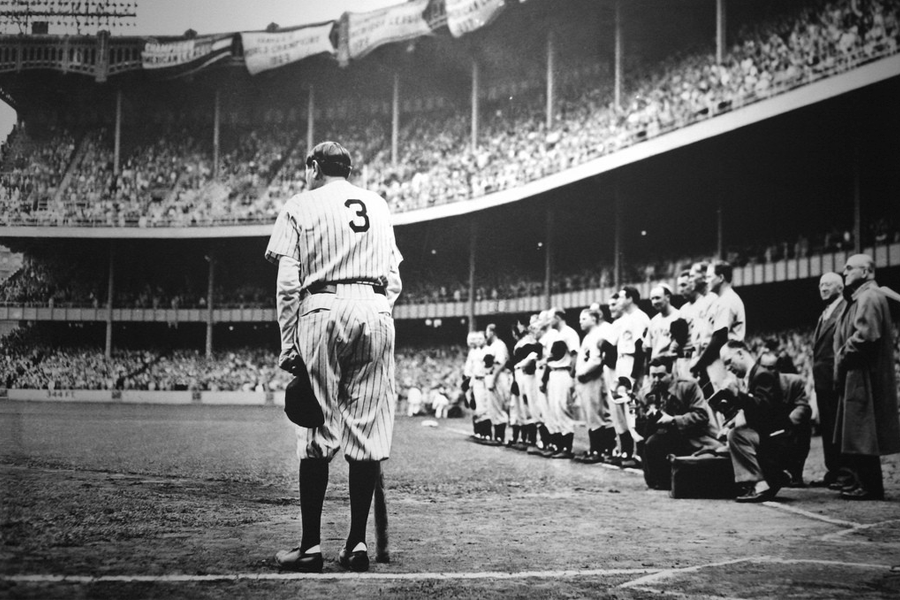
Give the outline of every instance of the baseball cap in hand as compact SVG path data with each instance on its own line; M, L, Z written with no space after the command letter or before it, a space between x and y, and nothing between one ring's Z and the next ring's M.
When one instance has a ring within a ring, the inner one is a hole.
M320 166L324 174L330 176L347 177L351 170L351 159L349 153L341 144L331 141L325 141L316 145L308 155L306 159L306 165L310 167L315 160Z
M290 421L302 427L311 428L319 427L324 424L324 415L320 404L313 389L305 363L299 359L291 371L295 378L285 387L284 411Z

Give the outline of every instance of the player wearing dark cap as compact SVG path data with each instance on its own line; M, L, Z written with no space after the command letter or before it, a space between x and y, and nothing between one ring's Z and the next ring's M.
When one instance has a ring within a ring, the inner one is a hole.
M330 461L340 447L349 464L350 532L338 558L341 566L358 572L369 569L365 529L381 462L389 457L392 438L394 410L394 327L391 310L401 288L398 266L402 258L397 248L387 203L379 195L351 184L347 179L351 171L350 153L335 141L317 144L305 159L308 190L289 199L276 220L265 257L278 265L276 310L281 336L280 367L290 371L302 359L325 418L319 427L297 427L302 535L299 547L278 552L275 561L283 569L314 573L323 570L320 529Z

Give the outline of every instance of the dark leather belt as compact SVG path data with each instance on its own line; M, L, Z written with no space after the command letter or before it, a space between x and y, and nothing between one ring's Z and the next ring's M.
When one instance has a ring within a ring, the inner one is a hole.
M376 294L386 296L386 291L384 286L366 281L341 281L339 282L317 282L302 291L302 296L317 294L336 294L338 285L342 284L361 285L370 286Z

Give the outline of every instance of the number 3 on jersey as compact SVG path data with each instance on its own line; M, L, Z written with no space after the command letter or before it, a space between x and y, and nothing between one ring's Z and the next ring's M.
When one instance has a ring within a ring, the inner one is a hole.
M354 205L358 205L359 209L355 211L356 218L349 222L350 228L356 233L362 233L368 231L370 224L369 218L367 212L366 206L363 201L356 199L347 199L344 204L348 208Z

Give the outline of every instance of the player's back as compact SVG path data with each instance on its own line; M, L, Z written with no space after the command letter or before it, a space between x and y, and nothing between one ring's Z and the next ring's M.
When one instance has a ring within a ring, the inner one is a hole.
M378 194L363 189L341 179L300 194L290 199L286 208L295 219L299 235L298 243L304 287L314 282L359 281L385 282L390 269L392 249L395 245L390 213L387 204Z

